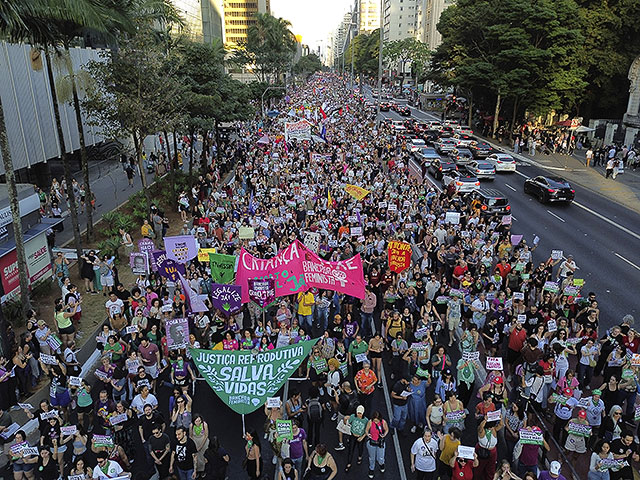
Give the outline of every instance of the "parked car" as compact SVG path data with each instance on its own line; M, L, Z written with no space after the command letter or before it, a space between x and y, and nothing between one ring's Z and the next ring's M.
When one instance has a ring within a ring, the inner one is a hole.
M465 148L460 148L458 147L449 152L449 156L456 164L461 165L465 165L469 163L469 162L473 160L473 155L469 149Z
M470 143L469 148L473 154L474 158L479 159L483 159L493 153L493 148L487 143L483 141L477 141Z
M555 176L540 176L527 179L524 184L524 193L536 196L542 203L563 201L564 202L570 202L574 200L575 196L575 191L565 179Z
M481 215L485 216L500 215L506 215L511 213L511 207L509 204L509 200L497 189L481 188L470 193L466 198L467 203L474 209L479 210Z
M457 171L450 171L443 175L442 180L443 186L447 188L451 185L456 193L468 193L480 189L480 182L478 178L467 173L464 173Z
M494 166L490 163L485 161L471 160L465 167L466 171L482 180L483 179L490 180L494 180L496 171Z
M457 171L458 169L457 165L453 162L450 161L445 158L433 158L429 167L428 171L432 174L435 179L441 180L445 174L447 174L453 171Z
M510 155L501 153L494 153L486 157L485 161L491 163L495 168L496 172L516 172L516 162L514 158Z
M456 146L455 141L445 138L439 138L435 143L434 141L434 146L439 154L445 154L454 150Z

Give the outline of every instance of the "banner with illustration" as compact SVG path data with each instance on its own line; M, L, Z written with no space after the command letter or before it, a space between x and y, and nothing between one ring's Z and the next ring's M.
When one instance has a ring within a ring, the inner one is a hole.
M276 293L275 292L275 282L273 278L268 278L263 280L255 279L248 279L249 298L262 308L264 308L275 300Z
M165 237L164 240L165 249L168 258L182 264L196 257L198 254L199 247L195 237L191 235L183 235L179 236L173 236Z
M132 272L135 275L144 275L148 274L148 253L143 253L131 252L130 255L129 261Z
M322 259L297 240L288 247L278 253L275 257L268 259L256 258L243 248L240 253L236 278L236 284L242 286L242 303L249 302L249 292L248 280L254 278L260 279L273 278L275 282L276 297L289 295L312 288L326 289L341 292L362 299L365 287L362 264L360 254L343 261L331 262Z
M237 285L211 284L211 293L212 305L226 316L228 317L241 309L242 305L241 287Z
M221 400L235 412L241 414L248 414L263 406L267 399L274 396L288 378L296 371L299 366L308 356L311 349L318 339L315 339L263 352L255 353L249 350L243 351L235 351L190 349L193 360L198 370Z
M233 281L236 259L235 255L229 255L214 253L210 253L209 257L212 281L221 284L227 284Z
M188 345L189 339L189 332L188 319L184 318L165 319L165 328L167 333L166 337L167 341L167 346L169 350L184 348Z
M293 139L302 140L311 140L311 124L306 120L302 120L295 122L285 122L285 138L287 142Z

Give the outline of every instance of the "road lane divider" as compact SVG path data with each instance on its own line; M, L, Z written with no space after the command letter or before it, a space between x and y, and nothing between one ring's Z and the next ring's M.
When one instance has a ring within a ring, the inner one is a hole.
M561 217L547 209L546 211L551 215L557 219L564 223L566 223L565 220L561 218Z
M638 270L640 270L640 266L639 266L621 255L616 252L613 254L625 262L632 266Z

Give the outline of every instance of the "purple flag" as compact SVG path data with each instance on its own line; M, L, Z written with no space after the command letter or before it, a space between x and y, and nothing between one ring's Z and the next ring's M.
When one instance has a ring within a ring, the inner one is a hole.
M142 253L151 253L155 248L153 240L152 240L148 238L143 238L137 241L139 252Z
M205 312L209 310L208 308L202 300L198 295L191 287L189 283L182 274L179 274L180 281L182 286L183 292L185 295L190 312Z
M512 234L510 238L511 240L512 245L517 246L521 241L523 237L523 235L519 234Z
M235 285L212 284L211 289L212 306L219 310L227 317L239 311L242 306L241 286Z
M199 248L198 244L194 236L190 235L184 235L182 236L173 236L164 238L164 243L168 258L174 260L179 263L183 264L197 256Z
M264 308L275 300L275 282L273 278L267 278L263 280L257 279L248 279L248 297L262 308Z

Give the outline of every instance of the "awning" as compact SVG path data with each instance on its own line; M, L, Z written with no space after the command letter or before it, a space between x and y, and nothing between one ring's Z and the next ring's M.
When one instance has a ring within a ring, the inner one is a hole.
M23 232L23 241L26 243L55 225L60 223L65 219L59 218L50 218L46 217L41 219L41 222L33 226L28 230ZM0 246L0 258L15 250L16 246L15 239L12 239Z

